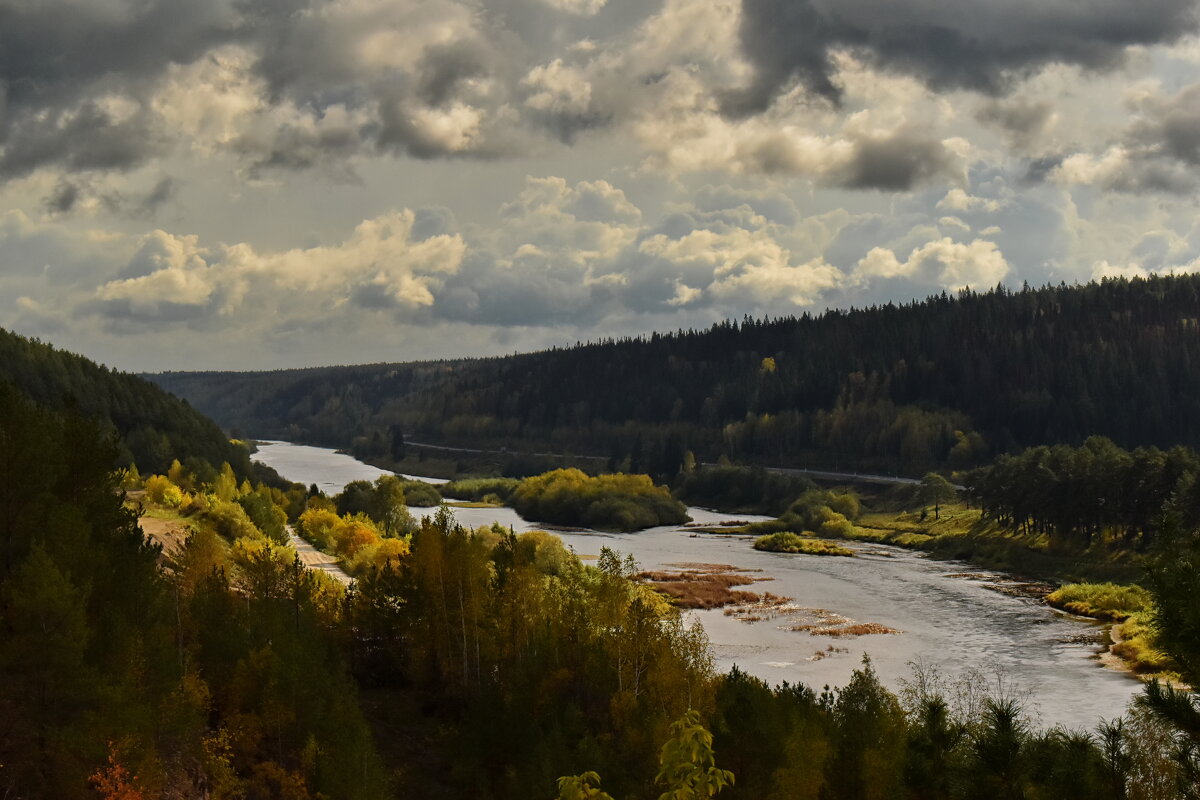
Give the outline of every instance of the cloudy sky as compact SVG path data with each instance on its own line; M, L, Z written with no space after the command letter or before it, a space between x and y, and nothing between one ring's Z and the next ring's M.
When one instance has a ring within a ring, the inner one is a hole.
M935 292L1200 269L1200 19L1194 0L188 0L0 0L0 324L125 369L267 368L504 353L603 337L709 324L725 317L794 314L922 297Z

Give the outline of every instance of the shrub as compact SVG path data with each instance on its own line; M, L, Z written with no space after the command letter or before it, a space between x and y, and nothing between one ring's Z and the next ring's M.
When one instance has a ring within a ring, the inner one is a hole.
M799 554L853 556L853 552L847 549L823 540L800 536L789 530L763 536L758 538L753 545L755 549L763 551Z
M159 475L152 475L145 482L146 499L157 505L168 508L177 508L183 503L184 495L182 489L165 476Z
M209 508L199 515L201 520L209 524L220 535L228 540L235 542L241 538L254 539L261 539L265 537L261 530L253 523L244 510L237 502L221 500L215 497L209 497Z
M629 531L665 524L681 524L689 519L683 504L673 498L665 487L656 486L647 475L612 474L590 477L578 469L558 469L522 481L510 498L512 506L523 518L567 525L583 525L597 529Z
M440 490L443 497L476 501L493 502L488 498L494 498L498 504L506 503L521 482L518 478L505 478L481 478L460 480L441 485Z
M402 485L407 505L415 507L432 507L440 505L442 501L442 495L434 485L420 481L403 480Z

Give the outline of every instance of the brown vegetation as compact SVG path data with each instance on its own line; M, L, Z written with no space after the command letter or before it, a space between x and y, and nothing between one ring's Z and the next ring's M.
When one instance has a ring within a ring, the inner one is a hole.
M681 567L681 571L646 571L639 573L636 577L672 599L677 607L693 609L715 609L737 604L751 604L759 601L763 598L757 593L732 588L772 579L750 576L747 570L742 570L731 565L686 562L670 565Z

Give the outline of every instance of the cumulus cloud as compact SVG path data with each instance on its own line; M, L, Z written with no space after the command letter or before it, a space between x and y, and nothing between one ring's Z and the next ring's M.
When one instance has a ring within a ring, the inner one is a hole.
M978 0L949 4L903 0L743 0L740 31L743 53L755 66L754 80L741 90L730 94L724 106L728 114L760 113L794 81L812 94L836 101L841 97L832 54L848 49L884 69L914 75L937 89L964 88L990 94L1004 93L1019 79L1050 63L1070 63L1093 69L1109 68L1122 62L1129 46L1174 42L1197 29L1196 9L1192 0L1155 0L1135 4L1114 0L1082 4L1068 0Z
M874 248L856 264L853 273L860 281L869 281L873 278L892 279L903 278L915 280L923 285L955 290L967 287L988 288L1000 282L1009 272L1009 265L995 243L987 240L976 239L969 243L958 243L947 237L926 244L912 251L905 261L900 261L894 251L880 247Z
M1156 87L1129 99L1136 116L1118 140L1099 153L1076 153L1062 159L1050 175L1064 183L1090 185L1110 191L1189 193L1200 187L1200 83L1195 83L1173 94L1164 93Z
M461 267L466 245L460 236L441 234L413 242L411 235L416 214L404 210L362 222L346 240L336 245L264 253L246 243L205 248L195 235L175 235L159 229L145 236L119 275L98 287L84 308L123 327L139 324L167 326L238 316L256 318L277 316L276 324L300 315L325 316L331 313L348 314L353 307L410 311L433 305L433 291Z

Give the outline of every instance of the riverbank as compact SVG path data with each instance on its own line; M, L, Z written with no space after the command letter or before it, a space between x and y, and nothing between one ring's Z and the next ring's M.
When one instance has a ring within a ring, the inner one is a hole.
M1175 680L1175 665L1154 645L1149 595L1134 583L1141 575L1129 552L1096 550L1068 554L1051 552L1042 538L1016 535L983 518L980 511L961 504L945 504L936 510L863 512L851 525L838 528L841 535L827 538L831 545L838 540L880 543L923 552L938 560L966 562L977 568L1002 572L1015 577L1014 585L1039 587L1037 592L1014 589L1059 611L1108 623L1105 635L1107 646L1100 663L1146 679L1155 678ZM740 529L744 534L753 532L751 526Z
M684 610L686 622L703 624L718 672L734 668L775 685L783 681L815 687L844 685L868 653L884 685L898 688L912 678L912 663L937 663L945 675L1004 673L1006 680L1030 689L1031 711L1057 723L1083 728L1119 715L1139 689L1136 681L1114 671L1096 668L1096 628L1024 597L992 589L987 581L962 578L963 565L950 567L916 552L864 541L837 541L856 555L852 559L756 552L747 536L700 532L727 523L767 522L769 517L708 511L692 506L686 510L696 521L689 526L662 526L634 533L606 533L582 530L555 532L581 559L590 560L605 546L638 563L637 569L673 584L698 607ZM310 482L342 484L352 473L343 456L316 448L280 445L265 448L262 456L290 468L279 470L284 476L303 465ZM520 534L535 527L504 506L471 507L448 508L461 525L474 529L495 522ZM728 589L762 596L751 603L707 609L718 583L729 583ZM825 614L852 621L833 632ZM756 578L748 584L715 575L722 570L728 575ZM696 580L695 571L713 575L714 580ZM428 515L430 509L412 509L414 515Z

